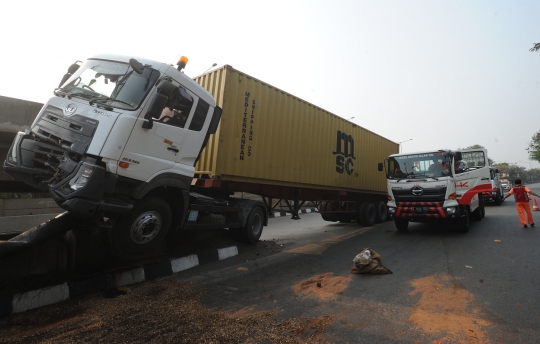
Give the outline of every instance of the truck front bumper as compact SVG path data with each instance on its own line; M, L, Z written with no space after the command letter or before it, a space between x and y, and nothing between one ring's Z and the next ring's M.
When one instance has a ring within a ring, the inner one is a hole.
M459 206L443 206L443 202L396 202L394 207L393 205L388 207L389 211L393 218L409 220L415 222L435 222L443 220L456 219L460 217L460 210Z
M132 204L115 200L108 200L105 195L113 192L118 175L107 172L104 166L100 165L96 159L88 156L84 157L78 162L71 159L56 147L46 143L36 141L31 133L19 132L14 140L2 168L14 178L42 191L49 192L58 205L72 214L83 219L91 218L95 215L102 212L115 213L126 213L132 208ZM56 156L56 167L47 169L36 166L47 166L47 162L42 160L45 151L50 155Z

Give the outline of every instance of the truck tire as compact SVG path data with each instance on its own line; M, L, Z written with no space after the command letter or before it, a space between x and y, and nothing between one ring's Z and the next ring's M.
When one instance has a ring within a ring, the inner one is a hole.
M496 204L494 205L500 206L502 203L502 193L499 191L497 191L494 202Z
M401 219L395 218L394 221L396 228L401 232L406 232L408 228L409 222L408 220Z
M369 202L366 202L361 204L358 214L357 222L361 225L364 226L371 226L375 223L376 217L376 210L374 204Z
M339 221L339 214L337 213L332 213L328 214L321 213L321 218L322 216L323 220L331 222L335 222ZM324 211L331 210L331 204L333 203L327 202L323 202L321 206L322 211Z
M479 198L479 205L477 209L472 213L472 216L473 220L477 221L481 221L482 219L485 215L485 209L483 196L480 193Z
M121 217L115 226L109 230L109 238L112 247L116 254L122 258L134 258L143 257L161 247L162 243L169 231L172 218L172 212L166 201L160 198L149 198L138 201L131 211Z
M252 244L256 243L259 239L261 235L263 230L264 218L264 214L263 210L259 207L254 207L251 211L246 222L246 226L242 228L238 229L238 238L242 241Z
M378 223L382 223L386 221L387 219L388 214L388 210L386 205L384 202L380 201L379 201L375 203L376 213L376 222Z
M456 229L460 232L468 232L470 227L470 218L468 209L464 209L463 212L462 210L463 216L457 220Z

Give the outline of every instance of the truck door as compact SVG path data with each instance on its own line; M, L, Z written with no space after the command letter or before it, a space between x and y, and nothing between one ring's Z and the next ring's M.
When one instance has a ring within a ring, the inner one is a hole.
M461 151L461 160L454 161L454 167L455 185L458 203L463 204L471 204L472 200L476 201L479 197L474 197L479 193L491 191L490 169L488 164L487 151L484 149L479 149L477 150L467 150Z
M158 118L153 118L153 126L149 129L143 128L143 124L147 121L144 117L152 101L147 101L137 120L119 162L129 163L129 168L118 168L118 174L127 177L143 181L160 171L172 168L175 163L179 158L180 151L188 131L185 127L189 117L195 110L194 105L197 101L197 97L174 81L174 93Z

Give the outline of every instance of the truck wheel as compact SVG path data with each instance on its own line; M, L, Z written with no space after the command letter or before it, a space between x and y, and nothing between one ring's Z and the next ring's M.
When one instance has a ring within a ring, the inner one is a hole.
M500 206L502 203L502 196L500 192L497 192L497 193L495 197L495 205Z
M466 209L464 209L463 212L463 216L459 219L457 221L457 230L460 232L468 232L469 230L470 224L469 211Z
M375 206L372 204L374 203L366 202L360 206L358 219L358 223L363 226L371 226L375 223L376 217L376 211Z
M481 217L484 218L485 216L485 202L483 198L482 197L481 206Z
M243 241L253 244L257 242L262 234L264 221L264 215L263 210L259 207L254 207L251 211L246 222L246 226L239 230L239 238Z
M477 221L481 221L485 214L484 200L482 195L479 195L479 205L477 209L472 213L473 217L473 220Z
M375 203L376 213L376 222L378 223L382 223L386 221L387 219L388 214L388 210L386 205L384 202L380 201L379 201Z
M395 218L394 221L396 228L401 232L406 232L408 228L409 222L408 220L401 219Z
M321 213L321 218L322 216L323 220L331 222L337 222L339 219L339 214L337 213L332 213L328 214L328 213L325 214ZM324 211L331 210L331 208L331 204L333 203L327 202L323 202L321 206L321 209ZM336 207L332 207L333 208L335 208Z
M109 239L114 250L123 258L134 258L143 256L159 248L163 240L167 235L171 224L172 214L170 207L162 198L149 198L138 201L131 211L121 217L118 222L109 232Z

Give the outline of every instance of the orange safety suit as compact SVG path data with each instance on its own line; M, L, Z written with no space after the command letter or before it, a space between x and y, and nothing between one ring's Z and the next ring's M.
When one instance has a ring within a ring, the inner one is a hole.
M524 186L519 185L512 188L509 192L509 194L514 194L517 209L521 224L524 225L528 225L525 216L525 212L526 212L529 225L530 224L534 224L534 220L532 214L529 202L530 198L529 197L530 189Z

